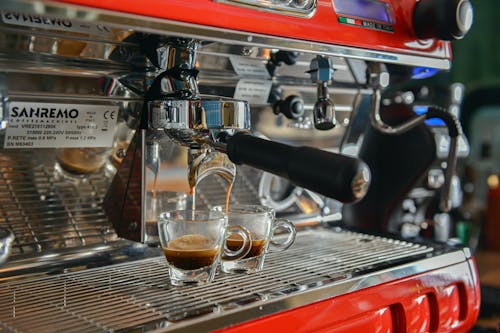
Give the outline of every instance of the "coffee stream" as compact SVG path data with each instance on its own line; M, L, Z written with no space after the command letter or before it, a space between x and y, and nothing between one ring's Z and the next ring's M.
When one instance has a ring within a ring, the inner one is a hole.
M192 218L194 219L196 206L196 188L205 177L218 175L228 183L226 191L225 204L226 213L228 211L231 191L236 177L236 170L234 164L228 160L226 156L220 153L214 152L199 154L189 165L188 171L189 193L192 199L192 204L191 208L193 212ZM196 269L211 265L217 256L220 250L218 247L214 248L203 247L197 242L192 242L192 248L178 248L175 244L185 237L196 239L201 235L186 235L169 242L168 247L162 249L165 255L170 264L178 268L187 270ZM153 184L152 196L153 204L156 204L157 173L156 172Z
M151 208L153 211L151 215L152 216L157 216L157 196L156 191L157 193L158 172L159 173L157 169L155 173L154 172L154 177L152 189L151 194Z
M205 154L201 155L194 160L189 166L188 175L189 189L189 194L192 198L192 210L196 210L196 186L207 176L217 175L226 181L228 185L226 191L225 210L228 211L231 191L236 177L236 170L234 164L227 159L226 155L215 152Z

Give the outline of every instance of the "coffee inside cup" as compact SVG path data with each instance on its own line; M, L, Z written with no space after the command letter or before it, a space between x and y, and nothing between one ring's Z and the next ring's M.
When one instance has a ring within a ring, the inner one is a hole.
M265 251L266 239L259 239L258 235L251 233L252 241L250 250L247 255L242 259L244 259L261 255ZM239 250L244 244L243 240L241 236L237 234L232 234L226 241L227 246L230 250L235 251Z
M106 148L62 148L58 150L56 158L62 168L70 173L79 174L88 174L96 172L102 167L105 162L105 158Z
M219 252L219 247L212 247L214 242L205 236L197 234L193 234L191 235L185 235L168 242L167 247L163 247L163 251L169 263L177 268L187 270L199 269L200 268L212 265L215 261Z

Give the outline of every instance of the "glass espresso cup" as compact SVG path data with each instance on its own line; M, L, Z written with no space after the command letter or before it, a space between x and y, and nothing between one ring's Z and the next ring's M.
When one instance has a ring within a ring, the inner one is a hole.
M56 179L60 178L72 181L76 183L86 180L89 175L101 171L112 151L110 148L96 148L88 147L86 148L63 148L57 149L56 156L56 163L54 167Z
M243 227L250 232L251 238L251 243L250 250L242 259L227 261L224 256L221 265L222 271L228 273L249 273L263 270L265 256L269 252L271 244L271 250L276 250L280 251L285 250L293 244L296 234L296 230L294 226L290 221L283 219L276 219L274 209L265 206L255 205L232 205L227 212L228 220L230 226L239 226ZM229 249L237 249L241 247L245 240L235 233L229 237L227 241L227 245ZM276 237L275 232L281 228L289 235L286 237ZM221 207L217 207L216 210L221 210Z
M176 286L198 284L212 282L215 276L217 266L223 254L227 261L244 257L248 251L251 240L249 233L243 227L235 226L228 227L227 216L222 211L177 210L159 214L158 226L161 245L169 267L170 283ZM242 240L239 246L235 246L229 249L226 244L228 237L237 237Z

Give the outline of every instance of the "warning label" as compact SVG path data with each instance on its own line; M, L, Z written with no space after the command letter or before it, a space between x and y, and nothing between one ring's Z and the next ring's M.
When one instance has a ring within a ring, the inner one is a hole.
M87 147L111 147L113 140L119 110L118 106L70 104L25 102L11 102L8 109L8 124L5 135L4 148L54 148Z

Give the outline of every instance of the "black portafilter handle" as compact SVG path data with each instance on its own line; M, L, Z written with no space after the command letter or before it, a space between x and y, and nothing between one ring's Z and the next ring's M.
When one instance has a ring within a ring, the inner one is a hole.
M355 202L363 198L368 189L370 181L370 171L367 165L359 159L310 147L296 147L263 139L243 133L239 133L226 139L226 152L230 160L236 164L245 164L265 171L288 179L294 184L299 186L345 203Z

